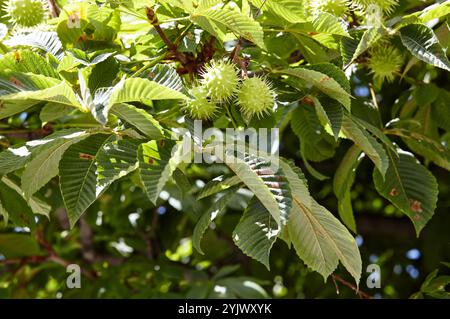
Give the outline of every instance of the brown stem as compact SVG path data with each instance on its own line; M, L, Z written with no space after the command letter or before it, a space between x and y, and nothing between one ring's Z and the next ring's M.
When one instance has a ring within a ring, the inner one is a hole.
M185 55L177 51L177 47L166 35L162 29L159 23L159 21L156 15L156 13L152 8L148 7L146 9L146 14L149 21L153 26L158 34L161 38L167 47L170 52L175 56L177 60L181 62L181 64L186 65L187 65L189 61Z
M48 0L49 5L51 12L52 17L55 18L59 16L60 12L60 10L56 2L56 0Z
M365 299L372 299L374 298L370 295L360 290L356 287L338 275L332 274L332 278L336 285L338 291L339 291L337 286L336 281L340 282L341 283L345 286L356 292L356 293L360 298Z

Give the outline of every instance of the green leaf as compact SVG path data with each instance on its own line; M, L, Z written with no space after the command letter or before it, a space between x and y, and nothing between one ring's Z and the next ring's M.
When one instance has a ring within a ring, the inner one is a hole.
M51 209L51 206L42 200L36 197L32 196L27 198L25 194L19 185L20 179L15 176L11 176L11 179L5 176L3 176L1 180L9 187L11 188L21 195L22 198L26 200L31 209L34 214L38 214L43 215L49 218L49 214Z
M446 1L442 3L436 3L431 5L424 9L402 17L402 22L406 24L411 23L426 23L430 21L430 20L439 19L446 16L450 14L450 2Z
M201 248L201 242L204 235L210 224L225 210L228 203L232 198L235 194L235 189L230 189L214 202L211 207L204 212L196 224L193 232L192 241L193 246L201 255L205 254Z
M361 154L361 149L354 144L347 152L343 158L335 173L333 181L333 189L335 194L338 199L338 211L341 218L345 225L351 230L356 233L356 223L354 218L351 200L351 187L355 178L357 168L362 159Z
M305 9L303 3L296 0L251 0L252 4L259 9L260 7L263 12L267 11L291 23L297 23L306 21Z
M109 104L111 106L115 104L131 102L140 102L146 104L153 100L163 100L184 99L188 98L184 94L178 91L160 84L156 82L141 78L128 78L118 83L114 88Z
M378 171L374 171L373 176L376 189L380 194L391 202L411 219L418 235L433 215L436 207L438 191L438 186L435 177L410 154L402 152L397 159L390 155L389 167L386 173L385 181Z
M229 297L236 297L246 299L268 299L269 297L266 291L257 283L251 278L245 277L234 277L228 278L221 279L217 281L217 285L226 287L234 294Z
M411 24L400 29L400 36L403 44L414 56L423 61L437 67L450 71L450 62L448 59L444 50L440 44L432 29L424 25L418 24Z
M298 40L299 50L305 58L309 63L320 63L327 62L331 60L324 47L313 38L302 34L297 33L293 33L297 40Z
M431 161L437 165L449 171L450 171L450 150L446 145L420 133L407 130L401 130L401 135L404 141L409 148L415 153L422 156Z
M344 29L340 19L335 16L326 12L322 12L314 18L312 22L312 25L315 31L316 32L322 34L336 35L350 37L349 33Z
M152 139L159 139L163 138L163 129L157 120L153 118L154 117L144 110L128 104L121 103L113 106L110 112L115 115L134 126L137 129L148 137Z
M142 142L138 140L130 139L122 139L109 142L104 144L96 157L98 170L98 178L97 185L102 189L104 189L115 181L137 169L138 163L137 155L139 146Z
M61 144L63 144L73 138L83 138L83 136L87 136L94 131L81 131L78 129L64 129L56 132L42 139L35 140L31 141L11 147L4 151L0 152L0 175L5 175L23 167L32 157L32 155L37 154L56 147Z
M381 143L383 143L387 150L388 149L389 149L395 153L396 152L396 148L392 141L377 127L366 121L362 119L355 116L348 115L349 118L356 124L361 128L366 130L375 137L379 139Z
M239 223L233 232L233 239L236 245L248 256L260 262L270 270L270 252L274 243L277 240L280 228L275 221L269 212L255 196L250 202Z
M379 28L371 28L364 31L359 30L350 34L354 38L344 37L341 40L341 52L344 68L346 68L351 64L362 54L374 44L382 35Z
M139 170L140 176L147 194L152 203L156 205L159 195L177 167L183 160L183 149L182 144L176 144L176 142L168 140L161 140L157 141L153 140L151 141L140 145L138 152L139 166Z
M17 190L12 188L6 184L3 177L0 183L0 204L2 208L7 214L12 222L17 226L24 227L28 227L34 229L36 224L34 217L33 212L26 201L23 197Z
M307 69L316 71L326 75L338 82L341 87L350 95L351 91L351 87L350 83L345 74L341 69L333 64L329 63L317 63L319 64L314 64L306 66L304 67Z
M305 98L308 98L313 101L316 111L318 117L323 126L328 125L331 129L336 141L338 140L339 133L341 129L343 114L341 107L338 103L334 103L326 98L322 99L327 103L323 106L320 100L314 96L309 95Z
M293 199L293 204L291 212L291 216L288 225L289 237L298 255L309 267L318 272L326 279L336 268L340 260L358 284L360 279L362 268L362 264L360 254L355 240L345 227L326 209L318 204L309 194L303 174L297 168L296 171L290 172L287 176L292 191Z
M1 254L5 257L9 259L31 256L35 256L42 255L42 252L36 240L32 237L30 235L24 234L5 233L0 235L0 248Z
M60 41L56 32L52 32L34 31L34 32L23 34L19 33L19 34L13 36L3 43L11 47L22 46L29 46L33 48L38 48L46 52L51 54L59 60L62 60L64 53L61 41Z
M30 162L26 166L21 178L21 187L27 198L33 195L59 173L59 163L65 151L72 145L88 137L90 134L84 131L79 131L64 136L60 136L55 142L50 144L46 148L42 147L39 151L34 153Z
M153 81L166 87L180 92L184 91L183 81L177 71L174 67L166 64L157 64L149 70L143 73L138 77L147 78Z
M54 121L60 118L70 114L74 109L73 107L56 103L54 102L49 102L42 108L40 113L39 116L40 119L43 123L48 122Z
M255 195L260 200L263 205L270 213L278 225L285 225L289 217L289 209L291 202L289 188L285 180L283 171L278 167L270 156L256 156L257 152L251 150L247 152L238 148L238 150L226 150L226 157L223 161Z
M64 82L61 83L46 89L35 91L25 91L4 95L0 97L0 119L5 118L24 111L40 102L54 102L63 105L71 106L85 111L79 103L77 97L71 88Z
M327 95L341 103L346 109L350 110L351 106L351 96L343 86L335 79L323 73L317 71L304 68L296 68L294 69L287 69L280 71L275 71L276 73L280 73L292 76L300 79L316 87L321 91Z
M343 121L342 129L344 134L356 144L359 148L363 150L366 155L370 158L380 172L382 176L385 176L387 170L389 165L388 157L385 150L381 144L371 135L363 128L358 125L346 116Z
M72 228L88 207L95 201L97 197L104 189L97 187L97 165L96 160L99 153L101 152L103 145L109 142L111 137L105 134L95 134L69 147L62 157L59 166L60 182L61 190L71 226Z
M0 59L0 68L1 72L8 69L8 70L26 73L30 73L42 75L48 77L59 79L59 76L54 67L43 57L37 53L30 50L20 50L12 52L3 55Z
M300 141L300 152L305 159L317 162L325 160L332 157L334 155L336 146L332 137L326 133L320 122L315 109L311 105L301 104L292 112L291 127L293 131Z
M200 200L204 198L208 197L217 193L228 189L233 186L240 184L241 182L240 178L237 176L225 177L222 175L212 180L205 185L197 196L197 200Z
M224 38L223 30L227 28L263 49L265 49L263 30L259 23L239 11L219 8L212 8L204 10L201 7L200 10L196 10L191 16L191 20L199 25L206 30L219 38Z

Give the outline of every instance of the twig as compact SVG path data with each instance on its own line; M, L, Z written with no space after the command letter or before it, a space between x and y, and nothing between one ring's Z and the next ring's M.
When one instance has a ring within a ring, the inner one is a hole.
M337 281L341 283L345 286L356 292L356 293L360 298L367 299L372 299L374 298L370 295L360 290L356 287L338 275L332 274L332 278L335 283L336 284L336 280ZM338 291L339 291L339 289L336 285Z
M55 18L59 16L60 12L60 10L56 2L56 0L48 0L49 5L51 12L52 17Z
M158 34L165 44L170 52L176 57L178 61L180 61L183 65L187 65L189 61L185 55L177 51L177 47L166 35L162 29L159 23L159 21L156 15L156 13L152 8L148 7L146 9L146 14L148 19L155 29Z

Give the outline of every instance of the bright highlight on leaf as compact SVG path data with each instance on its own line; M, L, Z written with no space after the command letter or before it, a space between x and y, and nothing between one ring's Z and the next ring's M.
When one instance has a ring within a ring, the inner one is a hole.
M322 12L326 12L334 15L340 17L348 13L350 9L350 4L351 4L349 0L309 0L308 3L309 10L314 14L318 15Z
M86 1L3 0L0 30L0 297L58 298L272 298L321 297L364 298L449 298L447 278L434 271L426 279L422 266L446 268L448 228L450 149L449 27L450 1L399 0L224 0ZM82 284L78 289L69 288L68 266L81 266ZM179 309L179 314L192 313L189 303ZM421 288L419 292L409 291L412 286Z

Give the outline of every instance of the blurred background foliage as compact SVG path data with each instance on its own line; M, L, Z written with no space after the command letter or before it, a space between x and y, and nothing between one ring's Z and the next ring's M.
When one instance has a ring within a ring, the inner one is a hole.
M211 199L199 201L195 198L203 186L213 178L227 172L223 166L194 164L184 169L187 178L168 183L155 206L148 200L142 189L136 186L137 174L116 182L88 210L74 229L70 230L57 180L52 180L48 186L38 192L37 196L51 205L51 218L35 215L38 221L34 238L28 235L29 229L8 224L1 227L0 256L0 298L206 298L219 297L236 298L357 298L355 291L344 285L352 279L340 268L335 272L341 276L324 281L319 274L310 271L283 242L278 241L271 253L271 270L242 254L232 241L232 232L252 194L242 188L230 202L227 212L214 221L201 242L205 255L199 254L192 246L192 233L198 218L212 204ZM450 239L450 172L419 156L439 182L439 199L435 214L418 239L409 219L388 201L378 194L373 186L372 163L364 160L357 170L351 196L358 231L356 235L363 262L363 274L359 289L375 298L448 297L445 286L449 281ZM402 107L413 96L420 108L434 104L434 89L450 90L449 72L416 62L409 70L407 76L373 86L373 77L364 65L356 66L350 80L352 93L356 98L351 105L353 114L373 124L386 123L397 117ZM300 153L300 141L290 127L285 126L280 147L282 156L293 159L306 174L312 195L333 213L338 211L337 200L333 192L333 179L319 180L312 176ZM0 143L3 148L46 135L48 127L43 125L38 113L32 110L2 120L0 124ZM282 36L267 33L265 39L269 55L251 46L243 46L242 53L250 55L258 62L251 67L263 65L278 65L290 60L297 61L301 48L297 39L289 34ZM331 139L330 145L321 146L326 153L319 161L310 153L314 168L326 176L333 176L351 143L346 139L338 145ZM142 56L155 52L161 42L151 30L140 37L137 45L129 47L126 52ZM79 264L83 269L81 289L68 289L66 285L66 264ZM96 123L89 114L79 112L55 122L51 129L73 125ZM378 264L381 268L381 288L370 289L366 283L370 273L364 272L369 264ZM398 12L416 7L418 1L401 1ZM450 116L449 99L444 99L445 114L437 114L437 119ZM401 137L389 136L402 149L410 149ZM448 49L449 38L448 32L440 35L441 44ZM155 102L155 110L165 109L168 102ZM99 75L115 63L109 62L102 67L99 63ZM279 95L289 101L291 93L280 90ZM450 136L442 133L442 142L447 146ZM179 30L171 29L167 33L173 37ZM441 23L449 27L445 18ZM72 75L67 71L66 80ZM3 17L0 22L8 23Z

